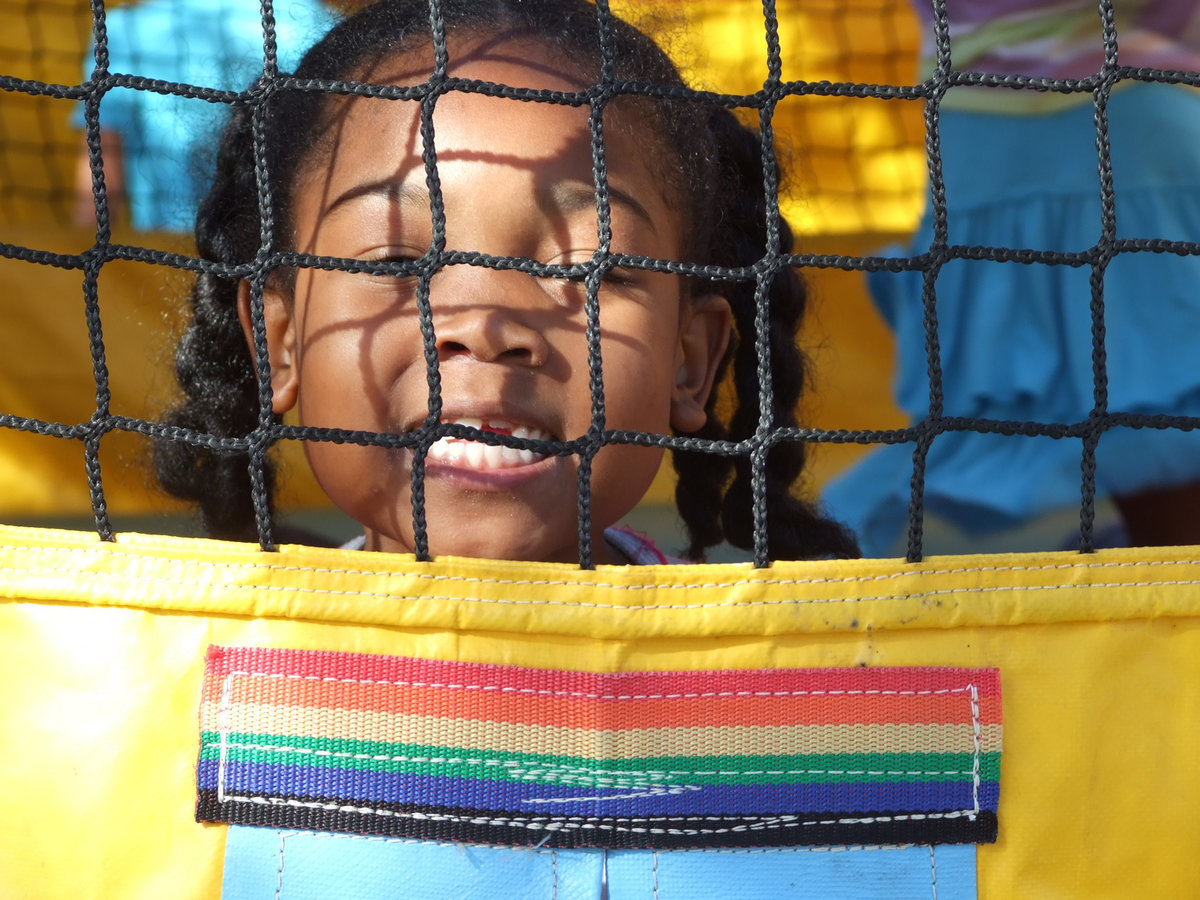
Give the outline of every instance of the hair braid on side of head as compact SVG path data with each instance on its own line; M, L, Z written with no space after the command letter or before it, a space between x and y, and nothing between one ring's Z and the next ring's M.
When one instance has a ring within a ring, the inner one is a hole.
M253 362L237 312L238 280L212 272L199 272L190 293L191 318L176 350L175 372L183 397L163 418L167 426L191 430L216 438L245 437L258 425L258 387ZM204 531L213 537L235 540L256 539L248 452L217 450L210 445L160 437L154 447L154 462L160 485L171 495L197 505ZM250 109L238 108L220 146L215 180L198 213L196 229L197 252L203 260L231 265L247 262L244 248L258 245L259 221L255 196L252 143L249 134ZM273 492L274 470L269 462L265 474L268 494Z
M722 109L713 112L710 125L716 159L717 189L711 194L712 225L708 230L704 262L730 268L751 266L763 258L766 246L766 214L760 136L741 125L730 111ZM746 550L754 547L752 473L749 455L728 456L695 452L675 452L674 459L679 478L675 499L691 540L686 555L701 560L708 548L724 541ZM806 465L806 444L798 441L781 442L770 449L766 466L768 556L775 559L859 556L858 544L845 527L820 515L813 506L793 493ZM756 285L753 281L713 282L706 289L724 294L733 312L733 336L718 379L731 367L734 408L727 425L720 421L716 390L707 403L708 421L693 437L738 442L752 438L758 429L760 388L755 337ZM797 426L796 410L804 389L808 361L795 340L808 303L804 282L794 268L778 269L768 288L772 394L771 427L782 428ZM781 222L780 253L791 253L794 237L786 222Z

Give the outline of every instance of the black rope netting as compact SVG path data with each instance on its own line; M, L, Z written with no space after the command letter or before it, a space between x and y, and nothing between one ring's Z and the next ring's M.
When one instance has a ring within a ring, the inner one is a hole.
M965 432L1079 441L1080 458L1079 550L1094 549L1097 446L1112 429L1197 429L1200 417L1110 411L1106 346L1122 337L1105 332L1105 274L1113 259L1124 254L1200 255L1200 244L1188 241L1119 237L1107 110L1112 90L1126 81L1200 86L1198 73L1122 66L1112 1L1097 4L1105 58L1098 71L1083 78L1033 77L956 68L945 0L934 1L936 68L915 85L787 80L775 1L763 0L761 18L767 77L758 91L743 95L620 80L612 43L612 19L607 0L596 2L596 37L603 63L599 80L578 92L551 92L464 80L450 74L450 55L438 0L429 3L429 29L434 49L433 74L413 86L298 79L279 70L272 0L261 2L263 61L261 76L245 90L226 90L147 78L109 68L104 0L91 2L96 63L91 79L78 85L0 74L0 89L11 94L81 103L96 221L94 243L81 253L57 253L11 241L0 243L3 258L80 272L95 387L94 412L86 422L62 422L0 411L0 427L82 443L96 531L107 541L113 537L98 449L107 434L125 432L248 456L259 543L267 551L275 546L265 458L273 446L286 441L324 441L413 450L412 513L418 558L429 559L424 482L425 460L432 445L444 436L579 459L578 535L580 565L593 565L591 463L604 446L625 444L748 458L751 471L754 564L769 565L767 460L773 448L789 442L816 444L907 444L913 447L907 555L913 562L923 557L926 460L939 436ZM321 92L418 102L434 240L422 258L401 262L370 262L276 250L277 205L266 176L262 125L270 102L283 91ZM745 440L717 440L616 430L607 427L599 291L606 276L617 267L755 285L757 305L752 334L759 377L757 426ZM440 375L429 283L436 272L460 264L521 272L540 278L572 279L585 283L591 422L586 433L570 440L544 442L443 422ZM274 414L262 296L272 272L296 267L416 277L418 310L429 383L428 415L420 428L401 435L282 424ZM765 161L760 179L766 202L766 248L751 266L723 267L613 253L606 158L605 111L616 98L632 95L724 107L755 118ZM772 414L769 285L784 267L922 273L929 396L928 415L902 428L850 430L779 426ZM469 92L513 100L587 107L594 169L598 248L587 262L553 266L522 257L499 257L447 247L433 114L439 99L453 92ZM999 91L1092 96L1102 219L1096 244L1076 252L951 243L939 134L942 103L948 92L970 86ZM259 167L259 250L251 261L235 265L217 264L191 255L118 242L113 236L103 144L104 97L116 89L149 91L251 110ZM259 423L249 434L229 437L113 411L99 282L104 267L123 260L248 280L251 286L254 352L258 367ZM774 123L779 105L798 97L832 97L923 104L934 239L928 249L910 256L785 252L780 237L780 170L776 161ZM1085 269L1090 272L1093 410L1078 421L1002 420L946 414L938 283L942 268L955 259Z

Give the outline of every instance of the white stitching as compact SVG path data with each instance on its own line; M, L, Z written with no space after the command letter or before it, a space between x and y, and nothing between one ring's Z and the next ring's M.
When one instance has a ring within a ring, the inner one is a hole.
M853 689L770 691L723 691L659 694L601 694L592 692L522 688L503 685L359 679L289 673L266 672L239 669L230 671L228 675L250 677L335 683L474 691L483 691L604 701L663 700L736 698L778 698L812 696L924 696L968 693L975 687L969 683L960 687L914 690Z
M905 844L901 845L842 845L820 846L731 848L699 848L677 851L681 853L694 853L734 855L863 852L913 849L916 845ZM446 849L456 846L445 841L365 835L342 834L329 832L305 832L305 837L416 845ZM298 836L297 832L280 830L279 834L279 849L274 900L282 900L283 876L285 869L285 847L288 838ZM552 880L551 900L557 900L559 885L557 850L542 850L533 846L528 851L550 856ZM652 900L659 900L659 850L652 850ZM931 900L937 900L937 885L935 848L932 844L928 846L931 874ZM507 853L512 848L486 844L471 844L478 849ZM548 833L543 841L550 839Z
M617 770L544 763L539 767L528 767L523 761L485 758L417 756L355 753L294 746L224 741L203 743L203 749L220 748L223 755L226 748L233 749L302 754L325 757L373 761L439 765L489 766L510 769L506 774L521 780L555 780L570 784L582 782L599 787L636 788L656 787L653 781L663 781L680 776L785 776L789 775L884 776L973 776L977 792L980 779L978 756L982 751L979 735L980 729L976 729L974 765L968 770L852 770L830 769L716 770L673 769L669 770ZM594 777L601 775L628 775L625 779ZM651 779L651 783L636 781L635 777Z
M972 757L972 768L973 804L975 809L979 811L980 805L982 739L982 727L978 688L973 682L970 686L970 696L972 723L972 734L974 751Z
M971 682L962 687L918 690L877 690L873 689L807 690L765 692L740 691L663 694L599 694L590 692L521 688L502 685L373 680L238 670L231 670L225 677L222 689L223 704L232 688L231 679L235 676L334 683L481 691L608 701L733 698L743 697L776 698L807 696L940 696L965 692L970 698L974 752L971 772L976 786L975 808L978 809L978 787L980 780L980 755L982 751L982 726L978 686ZM525 765L519 761L458 757L416 757L362 754L262 744L231 744L237 748L300 753L366 760L444 764L488 765L512 767L515 775L529 779L545 777L554 770L588 775L595 773L663 778L680 775L688 776L832 774L837 775L927 775L958 776L968 773L962 771L890 770L757 770L744 772L717 770L609 770L548 764L527 774L516 766ZM612 781L611 787L644 787L638 783ZM218 724L222 729L222 745L228 741L219 711ZM606 783L595 779L589 783L600 785Z
M910 850L915 847L932 846L924 844L845 844L841 845L816 845L773 847L740 847L686 848L669 852L743 855L813 853L833 853L844 852ZM288 831L287 837L295 837L419 845L447 850L454 850L465 846L505 854L513 853L513 846L471 842L448 842L444 840L320 831L308 831L304 832ZM554 849L541 849L544 842L551 838L547 834L538 845L519 848L522 853L530 852L552 856L561 851ZM651 851L656 855L662 851Z
M757 578L748 567L744 578L731 581L625 584L600 580L509 579L397 571L277 565L270 563L215 562L188 558L183 564L217 570L257 571L362 576L512 586L582 587L637 591L728 588L746 586L778 586L859 584L903 578L980 573L1036 572L1114 568L1134 569L1170 566L1195 566L1193 560L1147 560L1116 562L1057 563L1038 566L980 566L922 570L916 568L873 575L784 579ZM645 609L689 609L693 608L874 601L933 596L948 593L984 593L1005 590L1043 590L1047 589L1167 586L1188 586L1200 583L1200 579L1155 581L968 588L854 598L828 598L809 600L742 601L735 603L703 604L651 604L642 606L578 603L569 601L541 600L514 601L491 598L422 595L409 599L450 600L519 605L546 605L621 609L633 611ZM207 590L268 590L325 595L400 598L388 591L348 591L272 585L207 585ZM126 551L117 543L100 547L11 546L5 549L16 552L91 554L101 552L135 558L144 556L146 551L135 548ZM57 567L0 567L0 573L57 574L61 570ZM178 585L171 579L140 577L143 582ZM78 575L119 577L109 572L82 572Z
M718 828L670 828L618 825L592 821L596 817L568 816L514 817L461 816L443 813L381 809L311 801L301 801L290 798L226 795L226 802L249 803L266 806L284 806L435 822L456 822L465 824L523 828L536 831L593 830L621 833L688 836L738 833L810 826L851 825L966 818L973 821L977 816L978 810L956 810L944 812L809 820L793 815L766 817L745 815L722 817L707 816L647 817L635 820L648 822L672 819L680 821L706 821L740 819L744 824Z
M581 609L609 609L628 612L707 609L724 609L895 601L927 598L948 595L990 594L1081 589L1132 588L1200 585L1200 579L1177 580L1122 582L1095 582L1036 585L1005 585L969 588L949 588L920 592L854 597L794 598L771 600L743 600L706 603L650 604L620 604L544 599L521 600L433 594L402 595L386 591L364 591L321 589L287 585L241 584L231 585L209 584L204 587L209 595L239 591L372 598L413 603L438 602L461 602L511 606L559 607ZM724 583L629 585L584 582L570 583L580 587L619 590L652 590L684 588L704 589L726 587L817 583L817 581L790 580L770 581L749 578L743 581ZM0 573L61 575L62 568L0 567ZM139 584L159 585L179 589L178 580L140 575L135 579ZM121 578L119 574L104 572L77 572L74 576ZM515 582L511 584L550 585L554 582ZM844 579L843 583L875 580L874 578ZM420 576L449 580L451 576Z
M282 894L283 878L285 855L285 843L290 834L283 831L279 831L279 844L278 863L276 875L276 883L275 900L280 900Z
M637 799L670 796L675 796L689 792L695 792L704 790L703 786L690 785L668 786L644 785L632 785L631 788L645 788L637 792L604 796L604 795L555 798L530 798L519 802L526 804L561 804L583 802L591 802L596 803L627 799Z
M222 680L222 687L218 709L219 747L219 757L217 795L219 802L224 802L226 791L226 776L228 761L228 754L229 736L231 732L232 702L232 684L235 673L230 672Z
M517 847L484 843L454 841L450 842L438 839L403 837L320 831L288 831L288 838L300 837L419 845L457 851L464 847L492 851L506 855L518 851L522 853L537 853L541 855L552 855L557 851L553 849L542 849L542 844L525 847ZM549 840L552 835L547 835L544 840Z
M817 825L850 825L960 818L975 821L980 811L980 800L976 773L972 809L946 812L820 820L801 820L800 816L788 815L769 818L758 816L732 816L640 817L635 821L644 822L670 820L683 821L744 820L747 824L723 828L691 829L656 829L643 826L620 826L596 823L583 816L504 817L496 818L459 816L437 813L409 812L273 797L236 796L225 793L225 771L228 761L227 756L229 720L222 722L221 751L218 769L218 801L290 806L430 821L464 822L468 824L527 828L533 830L591 829L640 834L705 835ZM971 713L975 736L973 772L977 772L981 750L980 715L977 686L970 681L964 688L908 693L968 693L971 699ZM260 675L253 672L229 672L223 679L219 709L231 706L232 675Z
M691 853L714 854L739 854L743 855L762 854L836 853L844 852L909 850L922 845L910 844L848 844L844 845L815 845L772 847L739 847L689 848L672 851L652 851L656 853L660 852L686 854Z
M874 575L784 579L755 578L753 569L746 566L747 577L733 581L653 584L623 584L595 579L590 580L510 579L404 571L280 565L268 562L216 562L200 559L172 560L213 569L257 570L305 573L415 579L510 586L601 587L634 590L649 590L699 588L726 588L747 584L786 585L862 583L916 576L922 577L990 572L1036 572L1083 569L1159 567L1174 565L1195 565L1195 560L1142 560L1118 562L1091 561L1040 565L1008 565L957 567L925 570L915 567L905 570ZM108 554L138 557L144 556L149 550L135 547L127 549L119 543L109 543L102 546L70 547L8 545L6 551L90 554L100 551ZM414 566L430 565L412 560ZM898 565L913 566L897 560ZM23 571L19 569L4 570L0 571Z

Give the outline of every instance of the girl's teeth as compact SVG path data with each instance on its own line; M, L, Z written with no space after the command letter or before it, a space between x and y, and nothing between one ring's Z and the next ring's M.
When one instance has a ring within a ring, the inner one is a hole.
M484 444L480 442L450 437L443 437L433 444L428 451L429 458L449 465L480 470L499 469L529 465L546 457L530 450ZM539 430L523 426L513 426L509 423L490 419L486 425L491 430L502 433L508 433L517 438L540 440L549 440L550 436ZM483 430L484 420L472 418L462 418L447 421Z

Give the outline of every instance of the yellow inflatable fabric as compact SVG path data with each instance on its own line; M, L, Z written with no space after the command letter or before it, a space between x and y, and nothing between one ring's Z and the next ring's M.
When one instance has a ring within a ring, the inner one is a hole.
M1196 548L937 558L916 565L887 560L778 563L762 571L739 565L578 569L569 566L449 559L422 565L407 557L287 546L269 555L250 545L133 535L106 544L87 534L0 526L0 783L5 801L0 834L0 896L16 898L211 898L219 895L225 828L193 821L199 694L208 644L346 651L605 672L780 667L881 666L999 667L1005 728L997 843L978 849L981 897L1187 897L1200 881L1200 836L1195 813L1200 784L1195 745L1200 714L1200 568Z

